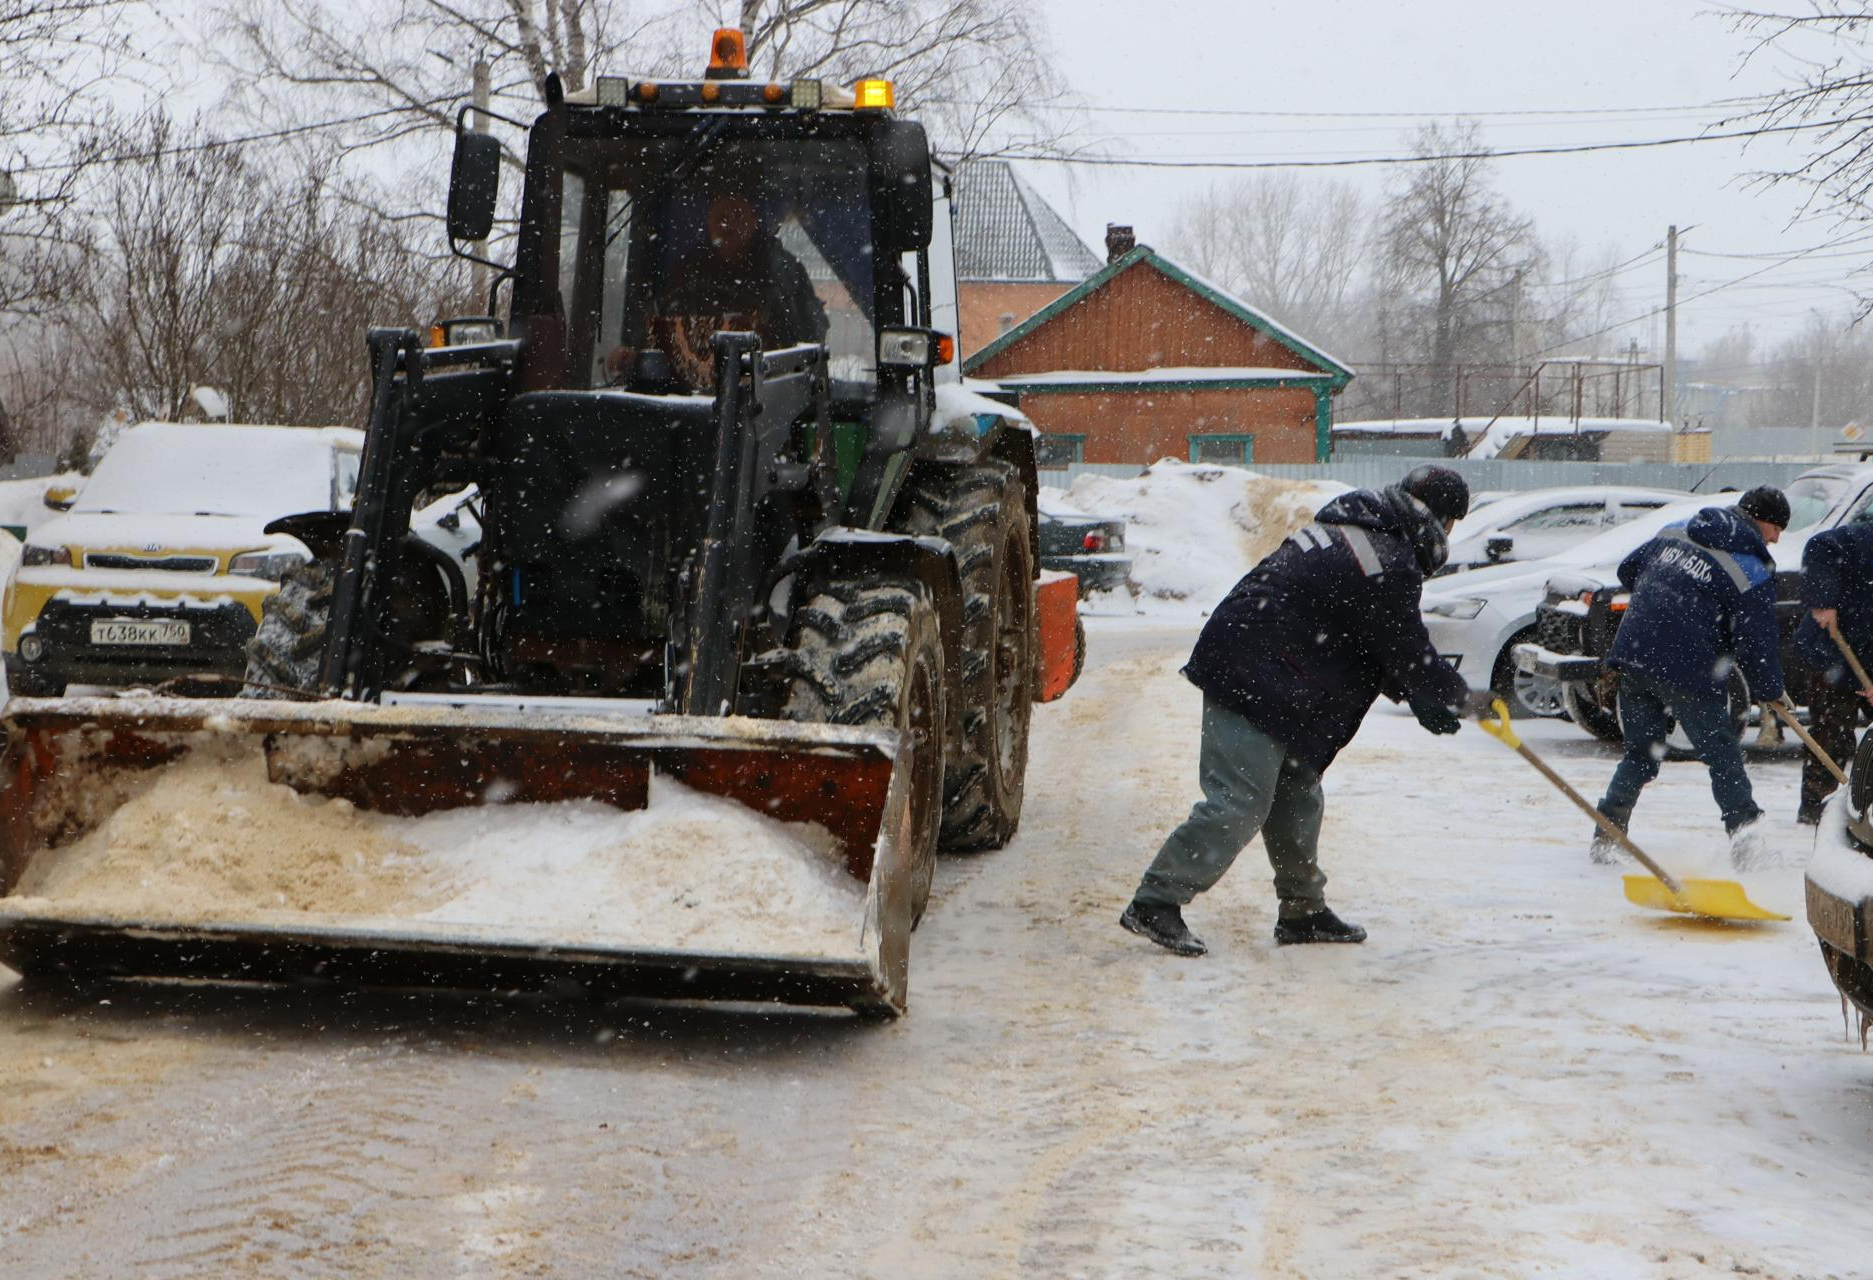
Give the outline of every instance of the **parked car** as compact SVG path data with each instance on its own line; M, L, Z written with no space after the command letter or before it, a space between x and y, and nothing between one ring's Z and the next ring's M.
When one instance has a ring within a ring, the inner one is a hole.
M1475 504L1470 514L1451 531L1449 557L1442 573L1448 574L1484 564L1537 560L1560 553L1575 543L1691 495L1681 491L1625 486L1578 486L1537 489L1500 497L1485 504Z
M23 695L57 696L70 683L120 685L203 674L238 677L244 670L246 643L256 630L263 602L287 571L310 558L305 545L290 536L262 531L277 516L350 507L357 482L363 433L349 428L144 424L126 430L75 496L48 494L48 505L70 509L38 526L27 541L0 610L0 644L10 690Z
M1093 591L1108 590L1129 586L1132 560L1125 552L1126 524L1123 520L1044 510L1039 513L1039 547L1041 568L1076 573L1082 598Z
M1420 609L1435 648L1477 690L1490 690L1509 701L1514 715L1552 718L1566 713L1558 680L1517 668L1514 647L1536 640L1537 612L1550 578L1567 569L1614 565L1672 520L1718 500L1736 501L1737 494L1674 503L1602 532L1546 559L1493 565L1434 580L1423 592Z
M1536 610L1535 633L1514 659L1524 675L1533 680L1557 683L1569 715L1588 732L1611 742L1621 738L1617 715L1617 676L1601 664L1623 619L1630 593L1618 582L1616 561L1601 565L1575 567L1551 577ZM1801 555L1810 536L1846 522L1873 519L1873 467L1826 467L1804 474L1786 488L1791 504L1791 525L1769 550L1776 566L1776 607L1791 698L1806 703L1805 670L1794 656L1790 642L1800 616ZM1752 704L1740 674L1733 677L1731 704L1740 728ZM1724 493L1689 505L1691 509L1740 496ZM1688 749L1688 742L1675 737L1667 741L1674 750Z

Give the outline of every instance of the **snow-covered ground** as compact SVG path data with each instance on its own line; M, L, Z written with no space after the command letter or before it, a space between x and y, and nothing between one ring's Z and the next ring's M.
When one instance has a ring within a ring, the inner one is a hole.
M1589 863L1589 824L1517 756L1473 727L1438 739L1383 702L1329 774L1322 858L1333 904L1372 933L1362 948L1275 948L1269 872L1259 842L1187 916L1212 953L1180 960L1117 928L1117 916L1158 843L1193 802L1199 695L1178 675L1202 615L1248 566L1335 491L1167 462L1142 481L1081 480L1051 505L1128 519L1140 597L1091 602L1087 674L1062 702L1037 708L1023 828L1004 851L945 859L911 955L911 1015L882 1027L816 1014L569 1000L170 988L0 984L0 1275L868 1277L1857 1277L1873 1274L1873 1059L1850 1037L1800 907L1811 836L1793 824L1800 758L1789 748L1749 753L1782 863L1741 877L1754 900L1797 917L1784 925L1723 926L1643 911L1623 899L1619 869ZM1632 835L1671 870L1728 876L1720 825L1701 766L1671 763L1641 801ZM1522 726L1528 742L1589 798L1603 789L1617 753L1562 721Z
M0 988L0 1275L809 1276L815 1277L1864 1276L1870 1271L1866 1205L1873 1200L1873 1058L1851 1041L1805 923L1728 928L1647 913L1624 901L1616 869L1588 863L1586 823L1519 758L1475 729L1438 739L1383 702L1329 776L1323 856L1333 903L1373 932L1363 948L1274 948L1268 871L1259 844L1188 915L1212 954L1183 961L1119 930L1115 918L1157 843L1193 799L1198 696L1177 674L1194 629L1092 618L1088 675L1063 701L1038 709L1024 827L1005 851L946 859L912 954L910 1016L892 1025L650 1004L187 990ZM1670 763L1638 809L1634 836L1667 866L1687 872L1712 864L1721 836L1702 770ZM1744 878L1756 900L1799 915L1803 842L1793 826L1798 758L1784 750L1750 762L1791 864ZM1591 796L1611 773L1612 750L1553 721L1527 729L1533 746Z

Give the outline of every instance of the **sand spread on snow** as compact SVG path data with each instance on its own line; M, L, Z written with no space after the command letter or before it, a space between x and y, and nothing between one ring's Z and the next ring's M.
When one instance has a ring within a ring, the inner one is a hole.
M836 842L818 825L781 823L732 802L653 777L650 807L627 813L595 801L468 808L408 819L361 812L343 800L305 796L267 780L264 757L252 742L199 747L172 766L143 775L144 784L81 837L34 858L8 903L33 910L157 923L395 924L398 931L454 939L485 935L548 942L764 954L854 952L860 944L867 886L844 872Z
M24 871L16 894L79 903L106 914L173 920L280 912L385 913L425 901L414 867L397 863L394 856L414 852L356 813L347 802L309 799L267 781L263 755L203 748L151 778L152 784L119 806L79 840L36 857Z

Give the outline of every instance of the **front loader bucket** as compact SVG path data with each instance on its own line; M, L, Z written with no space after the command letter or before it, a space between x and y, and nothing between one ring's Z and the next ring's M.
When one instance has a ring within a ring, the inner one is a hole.
M550 990L848 1006L871 1014L903 1011L911 911L908 771L896 731L774 721L660 716L616 704L469 697L395 705L147 698L15 699L6 708L0 791L0 960L23 973Z

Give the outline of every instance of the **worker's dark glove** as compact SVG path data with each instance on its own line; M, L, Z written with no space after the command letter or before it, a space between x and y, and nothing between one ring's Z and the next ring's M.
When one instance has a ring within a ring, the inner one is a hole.
M1462 719L1454 709L1440 702L1412 703L1412 710L1420 724L1434 735L1454 734L1461 728Z

